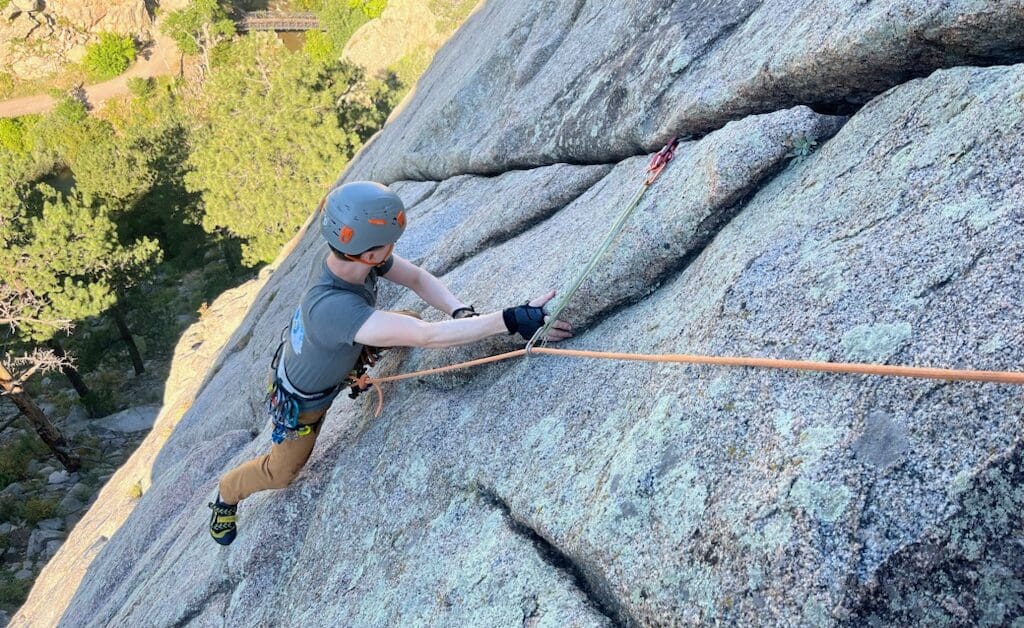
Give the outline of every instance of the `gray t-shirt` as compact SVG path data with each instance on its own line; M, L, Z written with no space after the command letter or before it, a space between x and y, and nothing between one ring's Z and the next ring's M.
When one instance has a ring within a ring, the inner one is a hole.
M324 258L321 264L320 274L306 291L292 317L283 355L284 368L287 379L299 392L309 394L318 393L336 386L350 373L363 347L354 341L354 337L363 324L375 310L378 276L386 273L394 262L390 256L381 267L372 269L363 285L352 284L331 273Z

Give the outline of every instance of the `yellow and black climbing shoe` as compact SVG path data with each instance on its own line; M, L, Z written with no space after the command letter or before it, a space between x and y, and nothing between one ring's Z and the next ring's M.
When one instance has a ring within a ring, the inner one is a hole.
M207 504L212 510L212 514L210 524L210 533L213 539L218 543L222 545L230 545L237 535L236 518L237 505L229 505L221 502L218 495L215 501Z

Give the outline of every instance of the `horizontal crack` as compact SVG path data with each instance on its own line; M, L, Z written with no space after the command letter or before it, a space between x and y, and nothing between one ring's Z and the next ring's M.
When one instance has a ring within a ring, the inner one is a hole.
M519 536L531 542L543 561L566 575L596 609L616 626L633 626L638 625L634 618L610 592L606 583L594 583L584 568L578 565L576 561L524 521L514 515L508 503L492 489L477 483L476 489L482 501L502 512L507 523L512 531Z

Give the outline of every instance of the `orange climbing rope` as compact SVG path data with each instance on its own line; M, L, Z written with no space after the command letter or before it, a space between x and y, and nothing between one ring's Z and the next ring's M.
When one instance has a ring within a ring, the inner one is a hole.
M549 322L537 330L524 349L441 367L374 379L365 373L355 383L365 391L371 384L377 393L378 401L375 416L381 416L384 399L380 384L457 370L509 359L537 354L580 358L672 363L783 369L832 373L903 377L957 381L973 381L1024 385L1024 372L965 370L873 364L790 360L766 358L714 356L687 354L640 354L558 349L534 346L538 340L542 340L569 300L608 249L645 192L650 187L673 158L679 141L673 137L664 148L654 155L646 171L646 176L641 190L620 216L587 266L579 275L571 288L549 315Z
M494 362L536 354L581 358L654 362L783 369L831 373L905 377L954 381L968 381L1024 385L1024 372L969 370L874 364L792 360L749 357L712 356L689 354L642 354L560 349L533 347L441 367L379 378L374 378L365 373L357 382L361 388L365 389L372 385L377 393L378 401L375 416L381 416L384 399L380 384L468 368Z

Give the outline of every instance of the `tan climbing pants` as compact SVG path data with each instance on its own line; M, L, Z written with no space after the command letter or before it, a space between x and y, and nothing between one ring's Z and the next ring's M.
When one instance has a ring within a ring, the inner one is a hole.
M321 420L326 413L327 407L299 414L298 420L301 425L315 425L310 433L292 440L286 440L279 444L273 444L269 453L244 463L223 476L219 485L221 501L227 504L236 504L255 492L270 489L286 488L298 474L310 456L322 425Z

